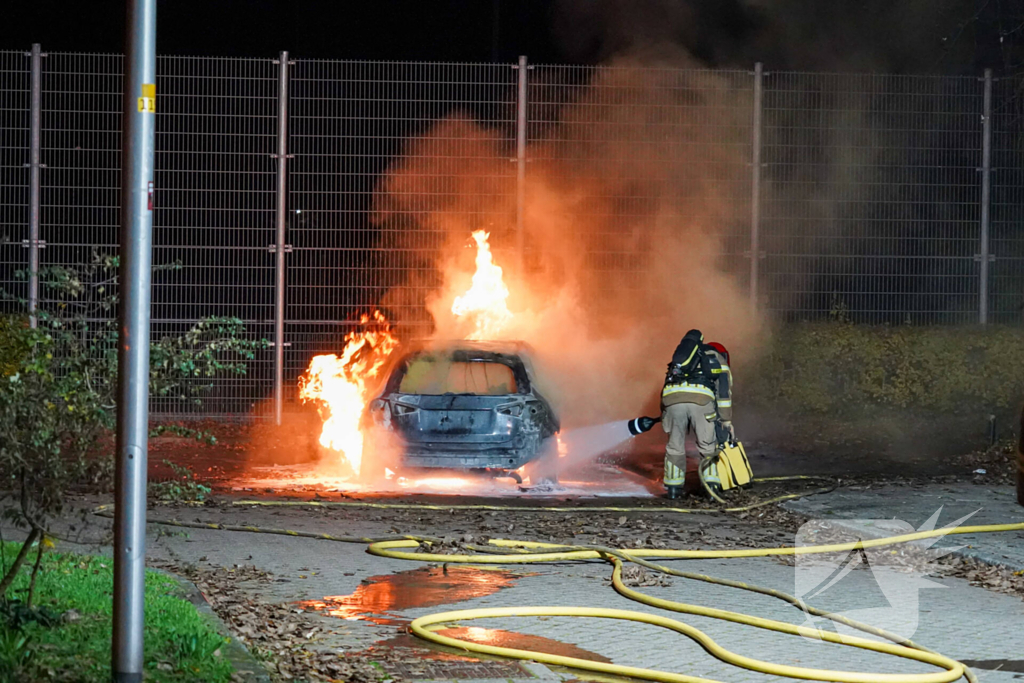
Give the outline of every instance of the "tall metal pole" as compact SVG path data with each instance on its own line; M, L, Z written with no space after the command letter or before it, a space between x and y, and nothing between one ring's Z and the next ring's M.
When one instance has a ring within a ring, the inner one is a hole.
M28 305L30 325L34 329L37 325L37 318L35 314L38 306L39 293L40 233L40 188L41 132L41 45L36 43L32 45L30 56L31 64L30 144L29 211L29 278Z
M992 69L985 69L984 75L983 122L982 155L982 172L980 244L979 303L979 323L985 326L988 322L989 296L989 265L990 261L989 244L990 196L991 150L992 82Z
M749 291L751 308L755 313L758 309L759 287L760 239L759 231L760 225L760 198L762 130L763 74L763 64L757 61L754 72L752 139L752 154L751 169L752 175L751 200L750 251L750 282Z
M143 680L143 640L149 368L155 120L156 104L156 0L128 0L127 7L123 126L120 254L121 258L120 275L121 292L118 379L117 451L112 664L115 683L137 683Z
M528 61L526 56L519 56L518 66L517 134L516 139L517 181L516 190L516 254L518 269L521 277L524 272L525 242L525 198L527 119L527 81Z
M274 375L274 396L275 420L277 425L282 425L283 403L284 327L285 291L286 187L288 102L288 51L281 51L280 56L278 106L278 139L277 154L278 166L276 200L277 204L275 258L275 280Z

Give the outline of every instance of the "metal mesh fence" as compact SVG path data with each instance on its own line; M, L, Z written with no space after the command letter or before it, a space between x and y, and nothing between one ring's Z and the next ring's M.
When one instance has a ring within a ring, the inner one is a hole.
M481 228L491 232L496 261L508 268L545 269L558 255L540 248L530 231L559 231L561 248L574 252L584 275L610 298L641 290L666 225L701 231L716 240L717 267L733 275L741 290L750 287L751 258L757 258L759 306L784 320L837 318L870 323L955 324L978 321L984 82L976 78L788 73L764 73L762 99L755 94L756 75L751 72L539 65L525 71L525 107L520 109L518 65L296 60L287 65L288 98L281 102L277 60L163 57L158 60L157 163L153 311L154 336L183 333L208 315L240 318L253 339L274 337L276 209L285 206L284 394L288 397L312 354L336 350L362 314L379 307L413 337L430 331L424 300L442 283L435 259L456 237ZM80 266L117 249L122 60L121 56L51 53L42 60L41 266ZM994 82L992 119L990 322L1020 323L1024 302L1024 100L1019 79ZM18 298L28 290L15 273L28 264L30 58L14 51L0 53L0 286ZM274 353L262 351L245 376L218 377L202 408L168 396L155 401L153 411L166 414L267 415L260 407L272 395ZM288 131L286 193L277 195L279 113L283 103ZM752 213L759 213L760 254L751 253ZM554 187L573 200L550 208L543 201ZM517 218L524 224L524 251L517 253ZM760 173L760 201L753 205L754 173ZM526 166L524 187L516 179L521 162ZM520 132L527 142L521 158L516 143ZM760 101L760 139L753 131Z
M659 250L666 248L662 232L703 233L720 242L722 266L744 277L743 240L749 238L750 192L750 128L752 77L747 72L540 65L529 74L527 129L529 148L528 193L536 183L545 195L562 194L572 199L552 207L567 216L554 227L565 232L567 245L582 252L581 277L595 282L585 290L599 293L604 306L613 297L629 297L633 303L649 281L646 275ZM541 223L532 230L544 230L543 203L530 219Z
M957 78L779 73L765 76L763 242L766 255L763 268L766 307L788 318L816 318L824 315L876 323L961 323L977 321L978 279L974 255L978 253L982 112L982 87L976 78Z
M21 242L29 237L29 171L30 59L24 51L0 51L0 287L15 298L27 298L26 280L16 278L15 273L28 265L28 251ZM17 308L12 300L0 300L0 310L7 312Z
M991 320L998 323L1019 324L1024 320L1024 93L1021 80L1001 79L994 84L993 111L991 225L992 253L995 257L992 267L990 287Z
M288 234L292 250L287 267L286 342L286 377L293 378L304 370L313 354L336 351L362 315L380 306L413 337L429 333L430 323L422 302L441 283L434 261L456 225L462 227L467 238L473 229L507 230L503 207L515 193L515 165L509 162L515 139L516 72L509 65L388 63L296 60L291 70L289 111ZM506 235L494 235L500 245Z
M240 318L251 338L270 338L273 318L273 258L267 249L273 241L275 198L274 191L277 85L275 64L270 60L219 59L164 57L158 59L158 91L160 95L156 141L156 203L154 221L153 338L186 332L202 319L213 316ZM46 246L40 250L40 268L70 267L83 277L99 257L118 253L123 60L119 55L69 54L56 53L45 56L42 72L42 178L40 235ZM173 395L154 399L152 409L159 414L247 415L264 398L271 374L271 353L265 351L250 365L246 376L215 377L201 407ZM24 76L20 70L0 97L19 100L10 119L12 146L4 145L4 155L27 157L27 99ZM19 192L3 208L5 218L23 233L27 173L13 164L3 164L13 179L3 185ZM115 269L101 268L88 276L94 281L112 278ZM44 304L60 295L43 287L40 293ZM109 316L102 309L90 305L83 309L91 316ZM28 262L24 253L17 252L22 270ZM116 294L116 288L108 285L102 295Z
M40 234L47 247L41 251L41 267L77 267L92 263L94 254L115 253L118 242L120 195L120 167L123 58L119 55L52 53L43 59L42 88L42 125L41 158L45 167L42 172ZM44 301L55 296L44 287L40 295Z
M274 256L269 249L275 240L278 67L273 60L160 57L157 64L158 105L156 143L156 210L154 214L154 264L167 269L155 273L153 291L154 336L184 333L203 318L231 317L243 320L247 336L257 339L272 339L274 311ZM200 408L168 397L153 407L158 412L200 412L205 415L243 414L263 411L272 375L273 351L261 351L244 376L218 377Z

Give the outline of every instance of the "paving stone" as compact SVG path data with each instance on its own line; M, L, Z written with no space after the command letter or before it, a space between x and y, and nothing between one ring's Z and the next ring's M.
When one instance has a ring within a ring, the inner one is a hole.
M772 632L704 617L668 613L625 599L609 586L610 565L598 562L513 568L524 573L511 586L486 596L438 606L401 610L392 622L380 624L325 616L320 619L330 631L323 645L341 650L359 650L402 634L409 619L442 611L489 607L540 605L607 607L671 616L701 629L723 646L745 656L798 666L871 672L904 673L933 671L934 667L871 652ZM189 529L188 536L150 537L150 555L190 562L254 564L275 574L274 583L256 587L266 599L284 603L352 594L369 577L416 569L417 564L368 555L364 546L287 537ZM980 662L979 679L985 683L1024 680L1020 635L1024 630L1024 603L1019 598L993 593L956 578L932 578L940 586L919 591L914 640L951 657ZM465 626L507 630L556 640L611 659L614 663L682 673L731 682L789 680L740 669L718 662L688 637L649 625L599 619L537 618L503 618L461 623ZM846 506L859 506L858 516L898 517L918 526L941 504L947 505L940 524L975 509L985 496L982 490L945 487L949 490L919 493L921 501L902 501L893 491L866 492L858 498L812 499L840 519ZM806 623L802 611L771 597L674 577L671 586L638 589L653 596L756 615L798 624ZM795 592L796 569L774 558L737 560L674 561L669 564L691 571ZM815 606L834 611L885 607L872 571L853 570L834 586L808 599ZM295 509L284 515L245 521L331 533L372 534L390 533L378 523L319 518ZM1003 539L1004 555L1024 554L1018 538ZM1001 512L990 505L978 521L1006 521ZM237 523L247 517L236 512L219 520ZM680 520L681 528L692 522ZM978 543L994 541L979 537Z
M917 529L941 509L937 527L944 526L968 515L965 525L977 525L1024 522L1024 508L1016 503L1015 487L958 483L954 484L925 484L909 486L873 486L869 488L842 488L830 493L786 502L783 507L810 517L828 520L869 536L884 535L863 524L851 524L851 520L904 520ZM968 557L975 557L991 564L1001 564L1016 570L1024 570L1024 532L948 536L937 543L936 547L966 546L953 553Z

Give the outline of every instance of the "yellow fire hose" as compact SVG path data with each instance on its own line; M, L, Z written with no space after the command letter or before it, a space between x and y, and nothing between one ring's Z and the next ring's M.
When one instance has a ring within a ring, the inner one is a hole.
M615 590L625 597L655 607L683 613L714 618L765 629L888 654L937 666L943 670L925 674L886 674L816 669L778 664L749 658L727 650L697 628L673 619L637 612L603 608L562 607L529 607L462 610L435 614L413 620L410 628L416 636L438 644L487 655L530 660L574 669L672 683L705 683L709 680L680 674L464 641L437 633L430 627L466 620L501 617L552 616L618 619L656 625L688 636L721 661L755 671L794 678L852 683L944 683L965 677L972 683L977 680L969 668L954 660L878 628L808 606L795 597L771 589L674 570L647 562L641 558L686 559L735 558L815 554L881 547L952 534L988 533L1024 530L1022 523L929 530L885 538L815 546L721 550L667 550L653 549L621 550L497 539L489 541L494 548L513 551L497 554L487 551L476 554L446 554L400 550L422 546L421 542L406 540L378 542L367 547L370 554L397 559L447 563L502 564L572 561L605 558L614 564L612 580ZM890 643L839 635L835 633L734 612L651 597L626 587L621 578L623 561L631 561L670 574L748 590L782 599L812 614L894 641Z
M797 597L773 589L682 571L652 563L649 559L722 559L819 554L883 547L946 535L1024 531L1024 523L968 526L915 532L891 537L814 546L717 550L619 549L596 546L564 545L492 538L485 546L466 545L473 554L443 554L428 551L439 539L406 535L379 539L237 525L169 520L148 520L152 523L181 527L275 534L341 542L368 543L368 553L383 557L424 562L494 565L576 561L602 559L613 563L613 588L625 597L647 605L676 612L714 618L773 631L888 654L936 666L940 671L918 674L886 674L818 669L778 664L750 658L725 649L700 630L681 621L640 612L602 608L572 607L526 607L459 610L419 617L412 622L410 629L419 638L466 651L508 658L529 660L585 671L671 683L716 683L707 679L687 675L465 641L435 632L440 626L460 621L501 617L575 617L616 619L653 625L675 631L692 639L713 656L734 666L773 675L841 683L945 683L965 677L971 683L977 683L976 675L963 664L882 629L809 606ZM652 597L627 587L622 580L623 562L632 562L666 574L745 590L778 598L801 610L891 641L885 642L840 635L836 633L740 613ZM703 513L748 510L779 500L775 499L744 507L720 509L682 508L667 506L620 507L530 507L491 505L434 505L353 501L235 501L235 506L293 506L360 507L395 509L575 512ZM93 512L110 517L112 506L101 506ZM810 479L814 477L788 477L779 479Z
M729 550L692 550L638 549L622 550L632 557L651 557L663 559L718 559L819 554L882 547L947 535L1020 531L1024 530L1024 522L1007 524L962 526L951 529L943 528L916 532L889 537L814 546L794 546L771 548L752 548ZM590 560L602 558L602 551L536 542L500 539L491 539L490 544L500 548L513 548L521 551L507 554L453 555L424 552L407 552L394 549L418 547L419 541L403 540L392 540L373 543L367 548L370 554L397 559L433 562L453 562L501 564ZM551 552L523 553L522 549L539 549L558 548Z

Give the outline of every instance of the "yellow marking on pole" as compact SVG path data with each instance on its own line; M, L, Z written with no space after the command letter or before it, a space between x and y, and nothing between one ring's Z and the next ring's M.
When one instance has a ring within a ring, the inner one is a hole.
M141 97L138 98L138 111L144 113L156 113L156 88L155 84L142 84L141 91Z

